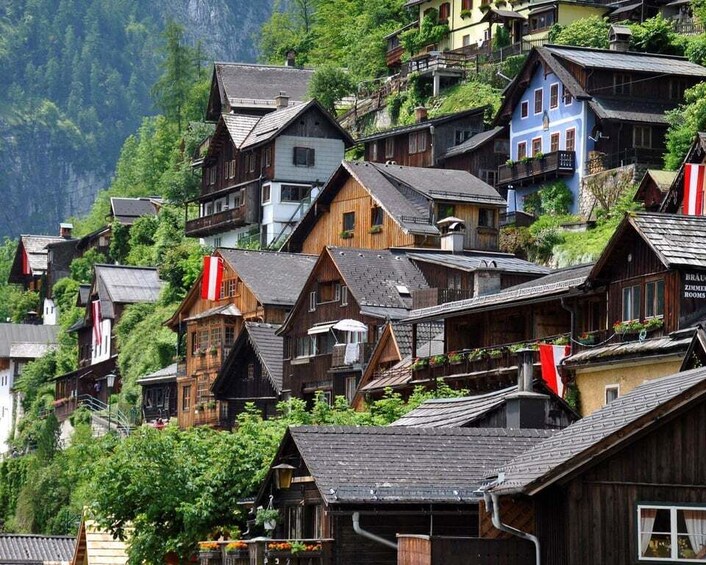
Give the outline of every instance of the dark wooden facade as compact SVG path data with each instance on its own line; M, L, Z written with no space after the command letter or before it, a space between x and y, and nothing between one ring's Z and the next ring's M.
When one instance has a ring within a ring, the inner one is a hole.
M620 565L638 562L637 505L641 503L676 505L699 505L702 510L706 496L706 459L702 455L706 439L706 402L702 400L696 404L690 405L680 414L656 423L652 431L642 435L625 448L597 459L591 468L534 497L537 531L542 547L542 563L549 565Z
M472 174L492 186L496 185L498 168L506 163L509 158L509 141L507 133L502 132L475 149L465 152L445 157L439 165L441 168L463 170ZM506 198L506 193L501 195Z
M154 422L160 420L166 423L169 419L178 415L177 408L177 389L176 378L175 381L142 385L142 417L144 422Z

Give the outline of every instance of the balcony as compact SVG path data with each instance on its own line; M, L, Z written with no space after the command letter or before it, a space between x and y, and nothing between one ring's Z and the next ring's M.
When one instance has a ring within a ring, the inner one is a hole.
M512 164L501 165L498 169L498 187L504 187L510 184L519 185L529 185L563 176L570 177L574 175L576 167L575 151L557 151L546 154L540 159L532 159L527 162L517 162Z
M370 343L346 344L336 344L333 349L331 363L331 368L343 368L347 367L354 368L358 368L366 365L370 358L374 345Z
M413 309L417 309L439 305L460 300L468 299L473 297L473 289L430 288L417 290L412 292Z
M431 52L415 57L402 65L401 73L403 77L415 72L419 73L422 75L430 74L436 71L443 71L447 74L451 74L461 76L465 73L468 62L468 57L461 53L431 51Z
M590 175L634 164L646 168L661 168L663 161L663 157L664 149L634 148L628 148L620 152L609 154L601 152L595 151L589 153L589 157L585 164L585 174Z
M286 563L290 565L328 565L333 562L332 555L333 539L271 539L259 538L250 540L214 542L200 542L199 561L201 565L250 565L250 563Z
M187 221L185 231L186 235L192 237L202 237L244 226L246 222L245 206L240 206L235 208L224 210L208 216L204 216L196 219Z

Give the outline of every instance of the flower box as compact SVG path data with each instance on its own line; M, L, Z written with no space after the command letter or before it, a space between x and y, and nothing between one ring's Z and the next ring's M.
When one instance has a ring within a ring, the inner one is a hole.
M207 550L201 549L199 552L199 559L200 565L222 565L222 554L220 550Z

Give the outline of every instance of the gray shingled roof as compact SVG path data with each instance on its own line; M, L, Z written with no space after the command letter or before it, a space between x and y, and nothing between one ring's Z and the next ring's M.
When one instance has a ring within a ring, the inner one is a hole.
M244 114L231 114L225 113L221 115L232 141L237 148L240 148L243 142L248 136L261 117Z
M550 436L551 432L540 430L472 429L436 429L393 427L348 427L302 426L290 428L289 432L321 494L329 504L362 503L414 503L427 502L454 503L474 503L477 499L475 492L483 483L488 471L501 465Z
M59 330L59 326L20 324L0 323L0 358L6 358L10 357L12 347L22 344L26 346L30 346L40 345L44 346L56 344Z
M40 275L45 273L47 269L47 258L48 254L47 245L52 243L65 241L64 238L56 236L32 235L21 235L21 241L22 245L27 255L29 266L33 275Z
M485 416L489 412L505 403L507 396L517 391L517 385L508 388L479 395L457 398L427 400L419 406L391 424L393 426L410 426L430 428L455 428L465 426Z
M216 74L228 100L233 106L244 105L254 102L259 102L263 105L275 106L275 97L284 91L290 98L290 105L308 99L308 90L309 82L314 73L313 69L303 69L291 67L242 63L216 62L214 65Z
M269 376L274 388L278 393L282 391L283 373L283 356L284 358L283 338L274 334L279 326L271 324L246 322L245 327L249 341Z
M155 216L158 211L158 205L153 198L140 198L110 197L111 207L113 217L124 225L131 225L137 218L145 216Z
M184 319L183 321L185 322L208 318L218 315L224 316L235 317L242 316L242 313L235 304L230 303L230 304L223 305L208 309L199 313Z
M256 296L260 303L265 304L289 306L295 303L317 259L317 256L291 253L242 250L220 248L218 252Z
M706 268L706 244L706 217L676 214L652 213L637 213L629 217L628 221L634 226L660 258L666 267L671 268L679 266L690 267Z
M552 298L558 295L565 294L583 284L592 269L592 265L582 265L559 270L548 275L518 285L512 286L500 292L411 311L408 321L416 322L429 319L441 319L447 317L460 315L473 311L489 310L508 307L512 304L518 304L526 301Z
M170 382L176 382L177 372L177 363L174 363L166 367L141 377L136 382L140 385L156 384Z
M660 418L647 416L679 397L691 399L695 395L701 396L705 393L706 369L704 367L646 382L597 411L571 425L539 445L514 459L506 465L497 467L504 472L504 479L494 490L500 493L524 492L531 495L558 479L566 473L587 464L598 454L632 438L633 434L640 431L666 416L668 412L660 411Z
M441 158L444 159L458 155L461 155L475 150L496 137L505 128L498 126L477 134L460 144L451 147Z
M400 292L397 286L404 286L410 291L429 287L419 269L405 256L394 254L388 250L376 250L328 247L329 253L351 294L364 312L383 317L387 314L391 319L405 317L412 304L412 296Z
M543 47L555 56L587 68L595 68L634 72L701 77L706 77L706 67L690 62L687 58L670 55L660 55L651 53L625 52L603 49L551 45Z
M402 322L392 322L392 330L401 355L403 359L412 355L412 325ZM430 322L432 323L420 324L417 328L417 342L421 347L435 339L440 333L442 336L441 342L443 343L443 332L444 326L443 322Z
M11 562L16 563L67 563L72 560L76 541L74 536L54 536L11 534L0 534L0 562L5 563Z
M647 101L638 100L628 97L621 98L603 97L595 97L588 103L599 118L609 120L621 120L625 122L635 122L661 124L665 125L668 124L666 113L677 105L673 102Z
M296 118L310 109L315 103L313 100L306 104L301 104L272 112L261 117L243 141L240 147L243 150L253 147L265 142L279 134L281 130L285 128Z
M440 252L432 253L421 252L417 253L406 253L409 258L413 260L445 266L470 272L483 268L487 268L489 263L494 262L497 269L506 272L537 275L546 275L551 273L551 269L518 258L511 254L493 253L444 253Z
M163 286L164 282L159 279L157 269L148 267L136 267L115 265L95 264L95 279L101 304L101 315L105 318L113 318L115 314L113 304L151 303L156 302Z

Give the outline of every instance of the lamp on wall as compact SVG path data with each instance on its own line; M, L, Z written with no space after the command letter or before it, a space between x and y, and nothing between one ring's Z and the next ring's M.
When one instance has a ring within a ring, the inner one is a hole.
M294 466L284 463L283 463L273 467L275 483L276 488L280 490L285 489L289 489L291 485L293 476Z
M548 113L545 109L544 111L542 120L543 130L546 131L549 129L550 121Z

